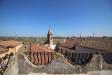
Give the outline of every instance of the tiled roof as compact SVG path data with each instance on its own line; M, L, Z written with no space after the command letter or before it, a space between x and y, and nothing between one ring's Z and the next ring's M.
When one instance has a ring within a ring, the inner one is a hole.
M0 54L8 52L8 50L9 49L5 48L0 47Z
M29 58L32 63L36 65L40 65L45 64L43 65L47 64L52 61L53 58L52 57L54 53L54 51L49 48L46 47L41 45L33 44L31 46L31 55L30 53L31 58ZM27 53L30 51L26 52ZM29 48L29 50L30 50L30 49Z
M109 40L106 39L100 39L88 40L89 39L81 41L78 45L84 47L92 48L95 49L104 50L112 52L112 40L107 39Z
M81 39L75 38L70 38L66 39L67 40L63 43L59 45L67 48L71 48L75 46L74 45L78 44L80 40Z
M60 46L71 49L72 47L73 49L75 45L82 47L95 49L96 51L97 49L100 50L108 51L112 52L112 40L110 39L105 39L101 38L95 39L94 38L90 39L85 39L87 38L83 39L71 38L70 38L66 40L67 41L60 45Z
M22 43L22 42L17 41L13 40L10 40L6 41L0 40L0 46L3 47L14 47Z
M31 55L31 60L30 60L33 64L38 65L42 65L43 64L44 65L50 63L54 57L53 54L54 56L54 52L32 52ZM35 53L35 54L34 55L34 53Z
M53 52L53 50L51 50L51 49L40 45L32 44L31 47L31 51L34 52Z

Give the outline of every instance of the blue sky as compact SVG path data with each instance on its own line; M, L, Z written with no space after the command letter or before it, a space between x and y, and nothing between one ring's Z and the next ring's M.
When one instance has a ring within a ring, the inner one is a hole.
M0 36L46 36L46 35L50 25L55 36L79 36L80 34L80 33L84 36L88 36L93 35L93 33L97 36L104 36L102 35L108 36L112 36L112 0L0 0Z

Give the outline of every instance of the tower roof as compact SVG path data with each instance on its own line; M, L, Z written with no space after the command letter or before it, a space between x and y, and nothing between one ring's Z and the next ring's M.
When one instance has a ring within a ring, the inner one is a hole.
M48 34L53 34L51 30L51 27L50 29L49 27Z

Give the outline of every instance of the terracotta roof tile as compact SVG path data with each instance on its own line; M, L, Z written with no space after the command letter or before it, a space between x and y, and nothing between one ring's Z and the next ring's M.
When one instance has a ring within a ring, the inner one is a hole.
M51 50L51 49L40 45L32 44L31 47L31 51L36 52L53 52L53 50Z
M101 50L108 51L112 52L112 40L110 39L105 39L101 38L97 39L91 38L93 39L85 39L87 38L83 39L84 38L80 39L74 38L70 38L66 40L67 41L60 45L60 46L71 49L72 48L76 45L79 46L89 48L95 49L98 50L96 49Z
M0 47L0 54L8 52L8 49Z
M86 40L82 41L78 44L79 46L91 48L96 49L102 50L111 51L112 53L112 40L102 39L103 40L97 39L93 40Z
M75 47L73 46L79 43L80 39L76 38L67 38L69 39L65 39L67 40L59 46L62 46L68 48L70 48Z
M22 42L14 40L10 40L6 41L0 40L0 46L4 47L2 46L7 47L14 47L22 43Z
M43 65L47 64L52 61L53 58L52 57L54 53L54 51L49 48L46 47L41 45L33 44L31 46L31 55L30 53L31 57L31 60L30 60L33 64L38 65L40 65L45 64ZM34 54L33 55L33 53L34 53ZM29 57L29 59L30 59L30 58Z

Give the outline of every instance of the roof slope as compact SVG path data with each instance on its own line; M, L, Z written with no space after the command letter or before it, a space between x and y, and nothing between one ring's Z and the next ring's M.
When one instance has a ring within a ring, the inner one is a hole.
M67 48L72 48L73 47L77 44L79 43L80 39L76 38L67 38L65 42L59 45Z
M51 49L40 45L32 44L31 47L31 51L34 52L53 52Z
M0 54L8 52L8 50L9 49L5 48L0 47Z
M104 51L102 50L112 52L112 39L106 38L90 38L92 39L84 38L79 39L75 38L70 38L65 41L67 42L62 43L60 46L71 49L74 49L74 45L75 47L76 45L81 47L90 48L97 50L97 49L100 50Z
M3 47L14 47L22 43L22 42L14 40L10 40L6 41L0 40L0 46Z
M81 41L78 45L84 47L86 47L96 49L108 51L111 51L112 53L112 40L110 39L104 39L100 38L102 39L95 39L91 40L93 39L89 40L91 39L87 40L89 39Z

